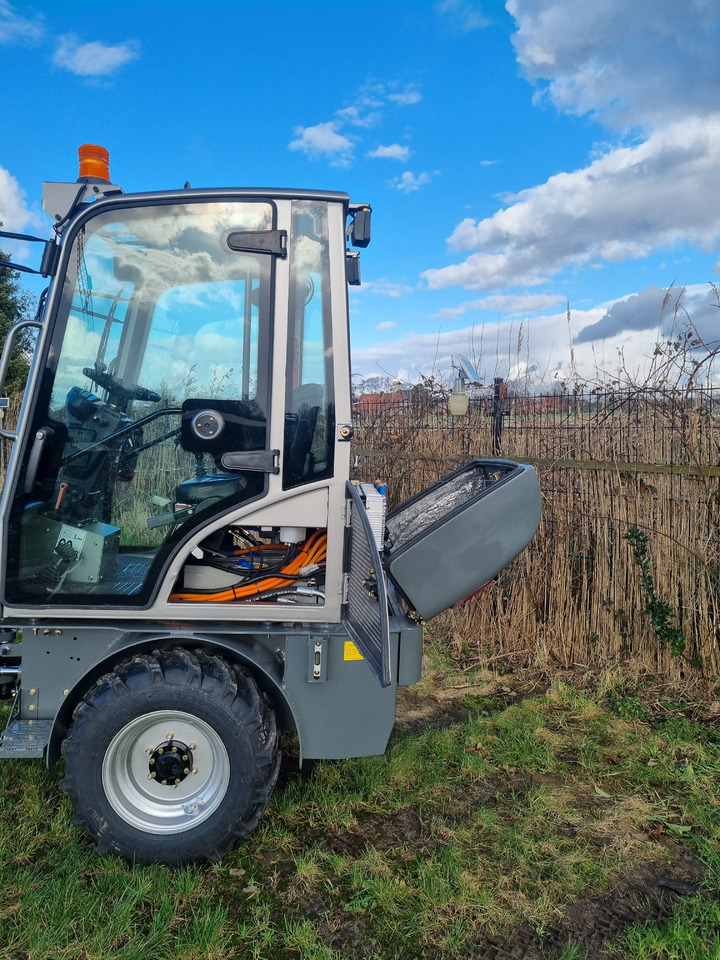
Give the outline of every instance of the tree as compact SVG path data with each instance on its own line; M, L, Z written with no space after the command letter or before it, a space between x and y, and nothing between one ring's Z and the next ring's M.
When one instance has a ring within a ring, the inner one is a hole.
M4 344L10 328L18 321L31 318L33 312L31 295L21 287L19 272L0 265L0 344ZM34 334L33 330L25 330L16 343L5 384L5 394L10 397L21 393L25 385L30 357L33 348ZM0 259L8 258L0 251Z

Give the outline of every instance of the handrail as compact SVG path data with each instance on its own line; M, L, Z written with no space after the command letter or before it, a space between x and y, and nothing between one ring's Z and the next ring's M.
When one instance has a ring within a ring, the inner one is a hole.
M41 321L33 319L20 321L10 328L5 341L0 358L0 395L3 393L6 379L15 343L19 335L24 329L31 328L41 329L43 325ZM18 437L18 431L12 431L0 428L0 438L6 439L14 442Z

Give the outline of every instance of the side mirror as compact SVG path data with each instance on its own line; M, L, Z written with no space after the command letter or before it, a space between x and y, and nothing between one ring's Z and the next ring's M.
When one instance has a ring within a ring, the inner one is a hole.
M346 252L346 278L348 285L352 285L357 286L361 285L360 268L360 263L359 254L351 252Z
M372 208L366 204L350 205L349 212L353 217L353 221L349 231L351 244L356 247L364 248L369 245L371 237L371 218Z

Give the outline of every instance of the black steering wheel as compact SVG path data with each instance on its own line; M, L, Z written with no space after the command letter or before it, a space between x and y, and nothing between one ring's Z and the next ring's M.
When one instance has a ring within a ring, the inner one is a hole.
M157 402L162 399L159 394L123 378L117 377L95 367L84 367L83 374L99 386L106 390L111 403L118 404L126 402L133 399L142 401Z

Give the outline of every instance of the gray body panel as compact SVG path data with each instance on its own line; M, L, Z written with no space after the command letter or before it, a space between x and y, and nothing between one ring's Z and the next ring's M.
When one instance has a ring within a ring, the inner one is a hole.
M63 620L23 628L21 683L10 722L0 742L0 757L40 757L47 751L48 764L58 759L60 744L70 726L75 706L96 680L136 654L163 648L204 648L249 668L275 708L280 728L297 731L301 758L334 759L384 753L395 720L396 684L381 689L374 674L341 625L254 624L252 631L238 631L236 623L160 625L145 621L125 621L125 628ZM417 682L420 675L422 652L422 629L401 615L391 619L390 652L394 675L407 684Z
M387 567L389 574L412 606L426 620L470 596L495 576L525 548L536 532L540 518L540 493L535 469L507 461L477 460L451 474L391 513L387 521L388 560Z

